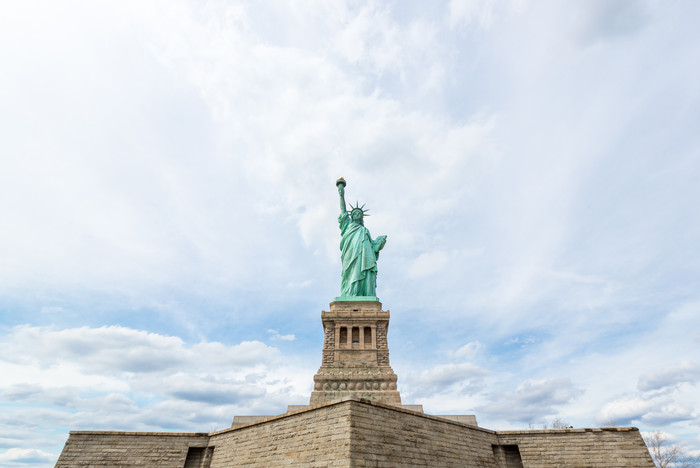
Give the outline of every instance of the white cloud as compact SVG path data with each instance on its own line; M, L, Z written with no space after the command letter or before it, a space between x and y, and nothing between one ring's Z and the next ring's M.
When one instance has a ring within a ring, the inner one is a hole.
M462 395L472 395L482 390L484 385L484 377L488 375L488 371L472 363L440 364L419 373L406 376L407 392L414 398L424 398L441 394L456 393Z
M0 400L10 407L0 417L0 432L16 434L16 439L8 439L0 444L12 449L4 454L8 463L46 463L47 459L55 460L59 453L43 452L44 460L29 449L35 444L41 427L55 427L77 429L207 431L228 427L234 414L274 414L283 412L287 405L304 403L310 391L313 369L301 369L280 361L277 349L256 341L249 341L230 346L215 341L187 344L180 338L115 326L110 327L61 329L48 327L17 326L2 338ZM59 448L65 434L60 433L52 444Z
M25 464L30 464L51 462L55 460L55 455L36 449L27 449L11 448L4 453L0 453L0 463L12 465L19 463Z
M235 346L228 346L215 342L201 342L188 347L180 338L117 326L105 326L97 328L84 327L61 330L43 327L17 326L2 347L8 363L32 364L42 367L52 367L66 362L90 372L106 374L167 372L173 369L197 368L203 359L214 365L249 366L273 362L278 356L278 350L257 341L245 341ZM30 353L26 352L27 348L35 350Z
M537 337L531 336L519 337L521 336L516 336L506 341L505 345L519 344L521 348L533 344L537 343L541 340Z
M660 437L664 438L663 439L673 443L677 441L677 437L673 434L663 431L641 431L641 433L642 437L646 439L647 438L652 435L656 433L658 433Z
M420 375L421 380L428 382L438 387L445 387L469 378L480 377L486 374L485 370L471 363L462 363L460 364L443 364L422 372Z
M621 425L627 425L632 421L640 418L650 410L656 406L655 402L635 397L616 400L605 405L596 415L596 421L602 424L613 421Z
M692 420L696 418L697 414L691 405L678 402L667 402L665 405L660 402L655 402L654 409L643 416L643 420L645 423L652 427L666 426L673 423Z
M60 408L83 411L90 415L108 409L116 414L143 414L141 400L172 398L176 400L245 406L251 401L264 395L275 401L274 392L281 391L290 398L299 382L278 377L279 363L279 351L260 342L245 342L231 346L213 342L203 342L187 346L181 339L122 327L81 328L60 330L47 328L22 326L14 329L11 335L3 340L3 361L4 387L0 394L3 399L29 405L48 403ZM89 383L105 373L112 375L111 379L102 380L98 386ZM22 371L14 371L14 363L7 360L22 362ZM64 361L70 361L69 367L59 364ZM72 418L69 412L60 418Z
M0 392L0 396L5 400L27 403L49 403L53 405L64 407L74 407L79 399L79 388L66 386L65 387L53 386L46 388L42 385L38 384L17 383L9 386Z
M700 380L700 366L689 362L684 362L679 365L672 366L659 370L646 373L640 376L638 383L638 389L642 391L649 391L662 389L666 387L679 385L683 383L694 383Z
M525 380L512 392L495 393L489 397L490 402L477 409L494 419L512 420L530 423L542 422L553 415L557 414L554 407L568 404L583 392L578 388L567 378L558 378L542 380Z
M468 343L461 347L452 354L456 358L473 358L483 347L482 343L478 341L474 341Z
M226 379L211 377L193 382L189 375L179 374L165 379L168 388L164 393L176 399L208 403L215 405L225 405L264 397L266 393L265 386L267 382L263 378L258 381L248 382L244 380Z
M269 329L267 330L270 335L270 339L273 341L294 341L296 338L294 334L290 334L282 335L276 330Z
M673 365L659 371L650 372L640 376L637 387L639 391L635 394L620 398L605 404L596 415L596 422L603 423L613 421L620 425L641 424L654 428L673 426L679 427L687 423L693 425L697 415L696 406L699 402L693 396L693 389L685 391L681 384L695 381L695 366L686 362L679 365Z

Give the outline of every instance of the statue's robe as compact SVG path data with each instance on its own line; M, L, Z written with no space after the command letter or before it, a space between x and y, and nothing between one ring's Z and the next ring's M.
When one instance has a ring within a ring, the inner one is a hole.
M360 224L353 221L349 213L339 215L338 219L342 236L340 245L342 266L341 291L341 296L376 296L377 259L381 244L379 240L373 241L367 228Z

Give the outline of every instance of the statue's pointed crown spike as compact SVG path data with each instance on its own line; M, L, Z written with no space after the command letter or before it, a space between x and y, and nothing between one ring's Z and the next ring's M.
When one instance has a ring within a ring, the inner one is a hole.
M370 216L370 215L366 213L370 210L365 210L364 208L366 204L364 204L361 206L359 205L359 201L356 201L356 205L354 207L350 202L351 213L357 210L361 211L363 215L363 217L366 216Z

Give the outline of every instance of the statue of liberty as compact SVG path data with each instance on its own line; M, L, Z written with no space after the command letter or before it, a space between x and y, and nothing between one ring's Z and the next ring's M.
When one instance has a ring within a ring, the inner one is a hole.
M380 251L386 243L386 236L381 236L373 240L368 229L364 225L364 217L368 216L364 207L350 205L351 210L348 214L344 197L344 190L347 182L341 177L336 183L340 197L340 215L338 219L341 232L341 241L340 245L342 266L341 287L341 297L356 296L376 296L377 259Z

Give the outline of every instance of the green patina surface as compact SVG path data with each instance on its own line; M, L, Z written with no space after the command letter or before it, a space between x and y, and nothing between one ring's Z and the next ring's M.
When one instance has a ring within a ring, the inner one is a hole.
M386 236L382 236L372 239L369 231L364 225L364 218L367 212L362 207L350 205L352 211L348 212L344 196L346 182L341 178L336 183L340 199L340 213L338 220L341 233L341 240L340 245L342 266L341 283L341 298L354 297L376 297L377 260L380 252L386 244Z
M376 296L343 296L339 297L335 297L334 300L336 302L352 302L356 301L365 302L380 302L380 299Z

